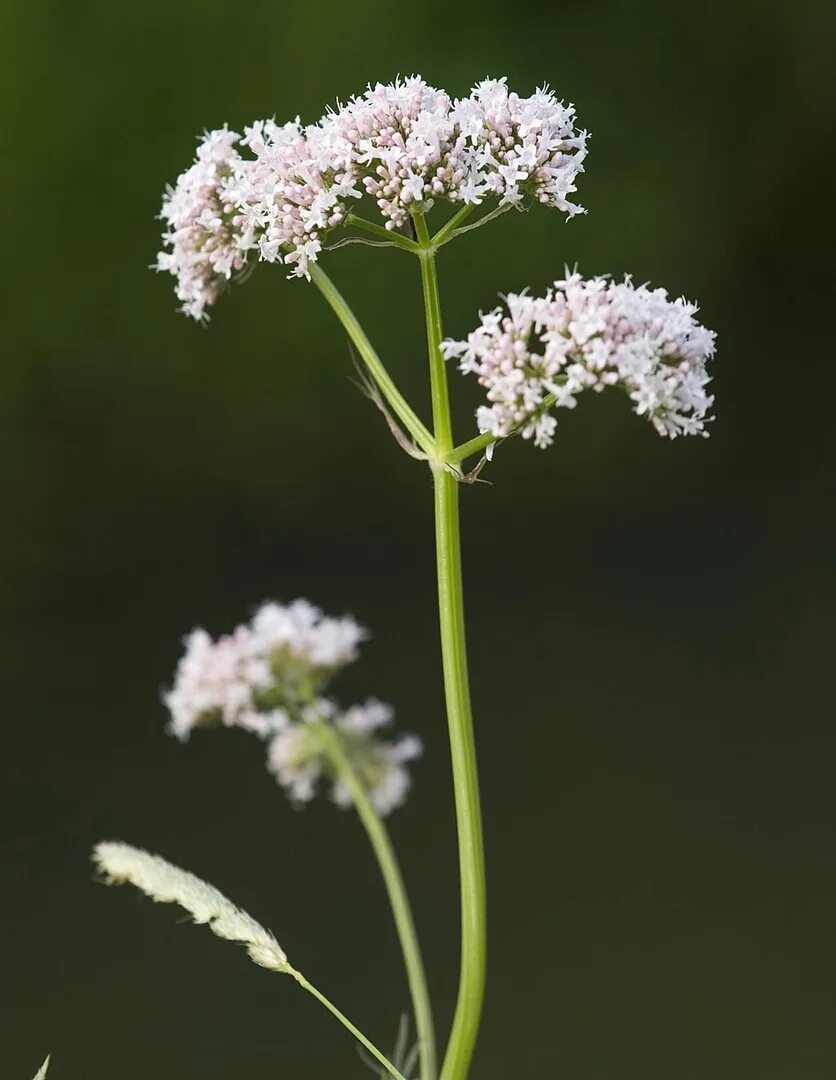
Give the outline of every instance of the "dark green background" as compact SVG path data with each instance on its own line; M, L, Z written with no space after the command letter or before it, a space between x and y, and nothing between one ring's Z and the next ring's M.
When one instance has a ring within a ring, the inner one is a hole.
M335 99L413 69L458 95L484 75L505 73L522 93L548 80L594 134L580 196L590 215L567 224L555 212L509 215L444 252L441 269L447 331L463 335L499 291L543 286L576 260L585 273L625 272L700 299L704 321L719 332L712 439L664 443L614 395L582 401L547 454L517 442L502 449L483 484L462 491L469 622L490 873L490 985L475 1077L583 1080L823 1080L836 1074L836 813L832 686L832 386L831 240L834 22L830 3L535 2L357 3L3 0L0 16L3 284L0 446L3 509L2 926L0 1073L25 1080L50 1049L55 1080L363 1077L352 1043L305 995L163 909L93 883L87 851L102 836L147 845L211 879L275 930L296 963L387 1048L407 1000L382 890L356 822L323 802L295 814L264 770L259 744L238 733L205 734L184 748L164 736L160 696L179 654L179 637L197 622L218 633L266 597L307 596L335 613L351 609L376 635L340 688L346 700L372 693L397 703L401 725L426 739L412 800L392 821L419 917L442 1032L450 1016L458 970L455 851L434 614L429 476L395 447L379 417L351 385L349 350L316 291L267 267L226 298L205 331L176 314L169 282L146 271L156 252L160 190L188 164L199 130L267 115L315 119ZM417 269L403 253L349 247L325 260L407 392L424 406L425 376ZM454 378L461 437L471 433L476 387Z

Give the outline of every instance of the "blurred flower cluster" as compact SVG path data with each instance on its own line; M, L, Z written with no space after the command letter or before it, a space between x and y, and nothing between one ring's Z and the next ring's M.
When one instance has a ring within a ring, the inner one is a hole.
M225 128L208 132L199 145L196 161L165 194L161 215L166 227L156 268L174 274L184 312L201 319L235 271L241 270L250 256L290 266L292 276L307 276L327 233L347 219L350 204L368 194L374 201L388 230L403 227L411 210L429 208L436 199L475 206L490 198L507 207L537 202L554 207L570 216L583 210L569 200L586 156L587 133L575 129L575 108L562 104L546 86L524 98L509 90L504 79L483 81L465 98L456 100L415 76L389 84L378 84L327 113L315 124L304 126L297 120L281 125L270 119L246 127L242 136Z
M326 617L320 609L301 599L290 604L266 603L256 611L250 622L215 640L199 628L186 637L186 650L178 665L173 686L164 699L171 715L168 731L185 741L194 728L219 724L252 732L267 742L267 766L297 805L313 799L321 780L331 780L331 797L341 808L352 805L351 793L330 758L323 728L338 739L341 751L380 813L387 814L403 802L411 782L405 763L421 755L421 743L414 735L388 740L381 733L393 721L393 708L373 699L344 710L325 693L333 676L358 658L360 643L370 635L352 617Z
M586 389L598 391L617 385L628 393L636 413L647 417L662 436L706 434L705 423L714 398L705 391L709 378L704 364L714 353L715 334L693 319L698 307L682 299L669 300L666 290L633 285L629 278L618 284L604 277L585 279L575 272L560 280L542 297L509 293L505 305L481 316L480 325L463 340L446 340L441 347L446 358L458 358L462 372L474 374L487 391L488 404L477 408L478 430L503 438L518 430L541 448L552 443L557 422L551 411L555 407L575 407L577 394Z

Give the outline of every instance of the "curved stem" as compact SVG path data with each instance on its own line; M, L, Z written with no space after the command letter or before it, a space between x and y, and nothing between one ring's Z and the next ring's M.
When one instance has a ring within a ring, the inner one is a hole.
M395 1080L405 1080L404 1076L363 1034L328 998L295 969L290 968L288 972L297 982L332 1013L346 1028L383 1066Z
M398 389L363 330L353 312L337 288L317 263L310 266L311 279L317 286L339 319L387 401L401 422L420 448L429 454L434 454L435 449L433 437Z
M439 247L448 242L456 231L462 224L472 213L476 207L472 204L466 204L458 210L432 238L432 243L434 247Z
M459 854L461 898L461 958L459 987L455 1016L441 1074L442 1080L464 1080L469 1071L480 1021L484 993L486 958L486 885L478 779L467 664L463 598L458 497L459 485L442 460L433 464L439 617L445 692L453 773ZM422 245L421 264L432 388L435 437L439 458L444 458L453 449L452 432L445 364L440 349L442 330L434 254L423 216L415 215L416 231Z
M395 246L414 253L418 251L418 244L394 230L390 230L366 219L350 213L346 219L346 224L353 226L375 236L379 237Z
M335 770L350 792L354 806L367 833L381 870L394 918L405 964L412 1002L420 1053L422 1080L436 1080L437 1066L434 1027L424 967L413 917L404 881L387 829L372 803L365 786L358 776L334 731L323 724L319 727L327 754Z
M446 235L443 242L448 242L453 239L476 229L500 216L506 212L511 208L511 204L504 204L485 214L475 222L471 224L456 228Z

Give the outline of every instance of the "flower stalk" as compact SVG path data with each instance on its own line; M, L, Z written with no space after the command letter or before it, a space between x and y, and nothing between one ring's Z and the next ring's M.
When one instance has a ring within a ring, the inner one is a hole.
M317 729L327 757L336 773L348 790L355 809L365 829L378 862L385 885L401 947L411 995L420 1055L422 1080L436 1080L437 1070L434 1024L423 961L410 903L398 861L387 830L334 730L326 724L318 724Z
M443 1080L461 1080L468 1075L480 1021L484 991L486 963L486 887L479 788L466 652L457 479L442 465L434 468L434 495L439 618L444 680L456 811L461 893L461 951L459 987L455 1016L441 1075Z
M320 990L306 979L301 973L294 969L290 969L288 973L295 979L298 984L306 990L332 1014L354 1037L384 1068L394 1080L407 1080L394 1065Z
M394 382L351 309L329 277L317 263L310 267L311 278L335 313L378 387L404 427L423 451L429 454L434 448L433 436L415 413Z
M394 230L388 230L384 227L353 214L349 214L346 219L346 224L377 237L391 245L416 254L419 249L418 245L412 240Z
M435 253L423 214L414 215L418 241L423 247L420 258L431 385L436 458L433 465L438 606L444 685L452 765L460 867L461 937L460 976L456 1010L441 1075L442 1080L462 1080L468 1073L479 1027L484 993L486 962L486 885L478 777L467 661L461 559L458 481L443 461L454 446L445 361L440 350L443 337Z

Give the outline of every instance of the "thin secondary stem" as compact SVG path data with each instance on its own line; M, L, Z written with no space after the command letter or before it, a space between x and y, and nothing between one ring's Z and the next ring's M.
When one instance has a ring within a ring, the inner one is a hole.
M467 663L463 598L458 497L460 485L442 460L433 462L439 618L445 692L453 773L459 854L461 898L461 969L456 1011L441 1074L442 1080L463 1080L469 1072L479 1026L484 994L486 958L486 895L484 857L478 780ZM439 347L443 336L433 244L422 215L414 216L419 243L426 249L420 255L432 389L434 430L439 457L445 458L453 448L452 429L445 363Z
M496 208L469 225L458 227L451 231L445 238L443 242L448 242L453 239L476 229L503 214L511 208L511 204L506 204Z
M350 213L345 220L347 224L379 237L396 246L414 253L418 251L418 244L394 230L390 230L366 219Z
M485 433L453 448L445 457L447 464L458 465L470 457L485 450L493 444L520 434L523 424L512 430L507 436L498 436L491 433ZM549 394L543 400L542 407L545 412L556 403L557 398L555 394ZM560 378L554 381L559 382Z
M377 1059L395 1080L405 1080L404 1076L366 1036L320 991L299 972L292 968L288 971L297 982L330 1011L365 1048Z
M458 210L432 238L432 243L434 247L439 247L448 242L459 227L471 214L476 207L472 204L466 204Z
M424 452L434 455L435 447L433 437L398 389L363 330L353 312L334 284L317 263L310 266L311 279L316 284L342 324L380 390L405 428Z
M487 432L455 447L445 457L445 462L454 465L460 464L468 458L486 450L492 444L499 441L499 437Z
M367 833L381 870L393 914L405 964L412 1002L420 1053L422 1080L437 1080L437 1065L434 1026L422 956L409 900L396 855L386 828L370 799L366 788L358 776L335 733L325 725L320 725L320 731L327 754L335 770L348 789L354 806Z

